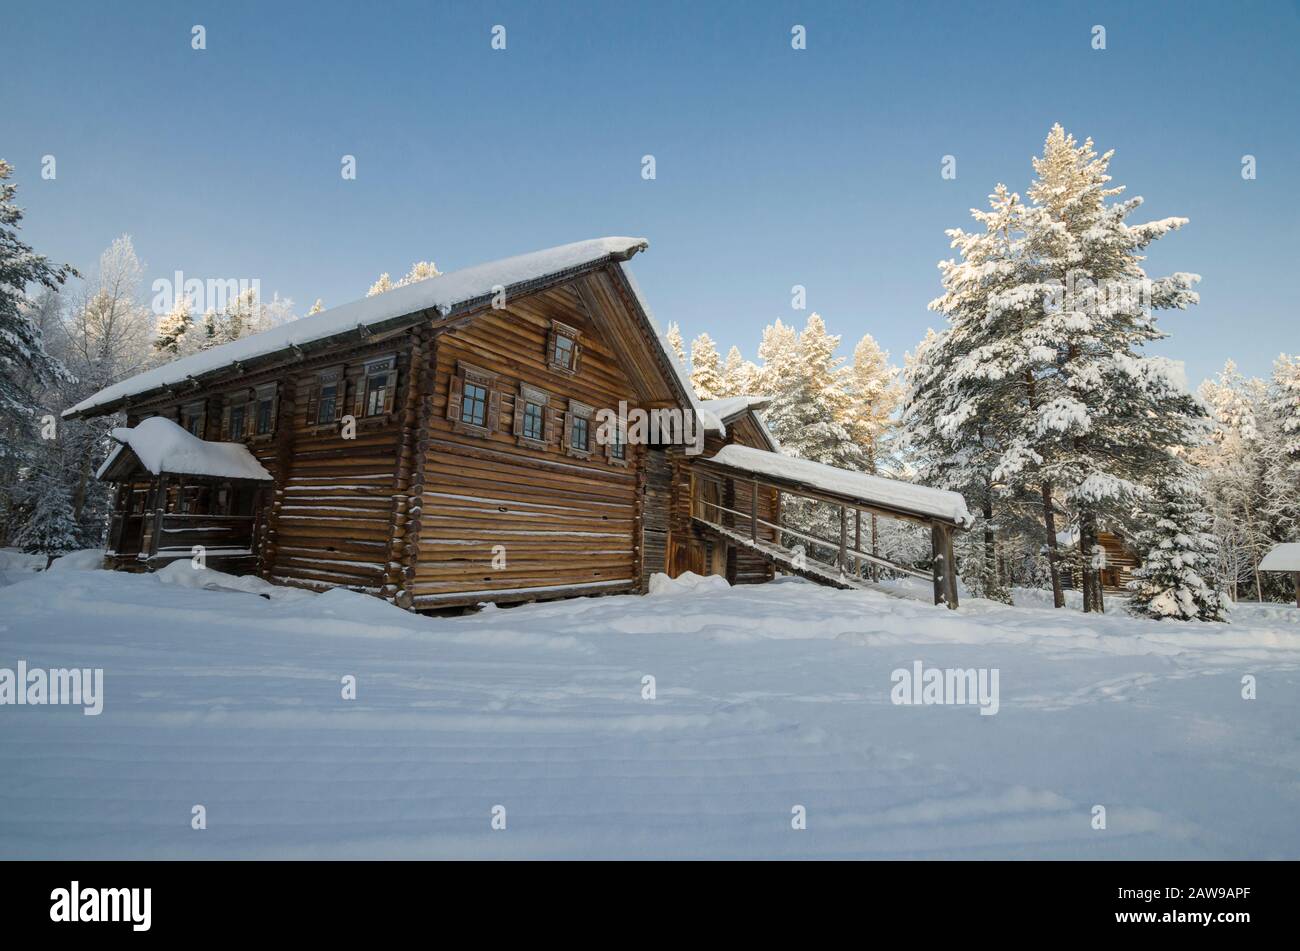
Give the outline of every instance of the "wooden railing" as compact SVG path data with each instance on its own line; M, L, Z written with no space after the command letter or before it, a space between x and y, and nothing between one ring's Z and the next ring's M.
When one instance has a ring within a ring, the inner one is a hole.
M720 530L733 541L744 544L762 553L794 564L805 563L814 577L859 582L877 579L880 569L932 582L935 602L957 607L957 595L950 526L935 520L871 510L848 499L839 499L824 493L802 492L758 478L744 478L697 469L692 482L691 517L707 526ZM932 545L932 570L927 572L861 549L863 515L871 517L898 517L929 525ZM815 534L809 525L793 525L787 517L788 507L781 502L788 497L838 509L838 539ZM813 557L807 547L800 555L786 541L792 538L832 552L834 560L826 561ZM748 487L749 511L740 510L719 500L734 500L737 484ZM759 516L759 498L764 493L773 494L776 522ZM853 526L850 543L850 521Z
M160 558L189 557L195 546L201 546L208 556L236 556L252 553L257 527L256 515L216 515L173 513L156 510L151 515L147 552L149 559Z

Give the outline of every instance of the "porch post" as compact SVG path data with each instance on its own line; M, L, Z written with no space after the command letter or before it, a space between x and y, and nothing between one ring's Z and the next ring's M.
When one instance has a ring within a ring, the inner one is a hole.
M1295 590L1297 607L1300 608L1300 570L1292 573Z
M862 552L862 521L861 517L862 513L861 509L855 507L855 516L854 547L855 551ZM862 559L860 555L854 555L855 569L854 571L855 577L861 575Z
M847 511L846 506L840 505L840 512L839 555L839 569L842 575L848 573L847 538Z
M758 535L757 531L758 513L758 493L759 489L757 480L751 481L751 540L757 542Z
M956 564L954 553L952 531L950 527L944 525L943 530L945 581L947 606L951 609L955 609L959 606L958 597Z
M946 583L944 560L944 549L941 526L936 522L931 521L932 563L932 572L934 605L938 605L944 602Z

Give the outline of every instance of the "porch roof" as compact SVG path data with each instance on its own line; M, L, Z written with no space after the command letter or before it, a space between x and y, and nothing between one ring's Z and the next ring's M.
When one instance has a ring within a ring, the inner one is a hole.
M161 417L149 417L132 428L115 428L111 435L119 444L97 471L97 478L102 479L115 469L126 453L131 453L145 470L154 475L167 474L190 475L219 479L271 482L272 476L243 444L205 441L193 435L171 420Z
M967 529L974 521L962 496L958 493L843 469L809 460L731 443L700 463L742 473L794 490L811 489L825 495L870 507L926 520L939 520Z

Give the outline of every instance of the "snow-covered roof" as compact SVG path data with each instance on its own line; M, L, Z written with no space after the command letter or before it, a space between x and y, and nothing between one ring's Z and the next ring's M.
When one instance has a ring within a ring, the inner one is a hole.
M701 401L701 406L707 411L711 412L724 422L747 410L760 410L767 407L771 401L769 397L753 395L744 395Z
M1268 552L1259 564L1260 570L1273 571L1300 572L1300 543L1284 543L1276 546Z
M680 389L689 401L691 410L704 426L706 432L725 436L725 426L717 416L705 410L695 394L686 369L677 358L673 348L668 344L664 329L659 324L654 315L631 270L624 264L620 264L620 268L637 303L654 333L663 357L675 376Z
M579 242L465 268L336 307L160 366L105 388L62 413L65 417L77 415L133 397L244 363L355 331L360 327L370 328L422 311L437 310L442 316L492 298L496 288L505 288L507 296L544 279L609 262L622 262L649 246L645 238L607 237ZM684 372L676 366L679 378L685 380ZM671 354L660 334L662 347ZM636 287L628 272L629 284Z
M161 417L149 417L132 428L114 428L111 434L120 444L98 470L96 478L101 478L128 446L148 471L156 475L163 473L195 475L220 478L272 481L272 476L242 444L205 441L193 435L171 420Z
M773 451L780 451L780 444L757 411L767 408L771 401L770 397L755 395L737 396L701 401L701 407L706 414L710 414L718 420L718 425L724 428L722 435L725 435L725 424L746 411L752 411L755 419L768 441ZM706 423L706 431L711 431Z
M902 511L920 516L937 518L963 526L970 526L974 520L967 508L964 498L958 493L842 469L808 460L744 446L732 444L724 447L706 461L754 474L797 483L829 494L848 497L864 503Z

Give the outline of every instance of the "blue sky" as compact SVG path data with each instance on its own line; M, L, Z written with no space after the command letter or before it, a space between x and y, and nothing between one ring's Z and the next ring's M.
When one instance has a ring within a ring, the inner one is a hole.
M807 315L790 309L790 287L797 283L847 346L869 331L899 360L938 318L925 307L940 291L936 261L950 255L943 229L962 225L999 180L1022 192L1052 122L1115 152L1112 175L1147 200L1144 217L1189 216L1191 225L1153 247L1148 270L1202 273L1202 305L1163 321L1174 336L1157 351L1185 360L1194 383L1233 357L1247 373L1265 374L1278 351L1300 349L1294 299L1300 183L1300 13L1295 2L1266 3L483 3L76 3L7 1L0 41L0 154L15 166L27 240L49 255L87 270L114 236L129 232L153 276L256 278L305 309L319 296L330 306L361 296L380 271L403 273L415 259L432 259L444 270L593 236L632 233L652 242L633 267L658 316L753 354L763 324ZM492 25L507 26L507 50L490 49ZM207 50L190 49L191 25L206 26ZM40 179L41 156L57 157L57 180ZM1242 181L1242 155L1257 156L1258 179ZM342 155L357 156L357 180L340 177ZM1092 25L1106 26L1107 50L1090 48ZM806 26L807 50L791 50L790 29ZM655 155L657 179L641 179L641 156ZM957 179L940 178L943 155L956 156Z

